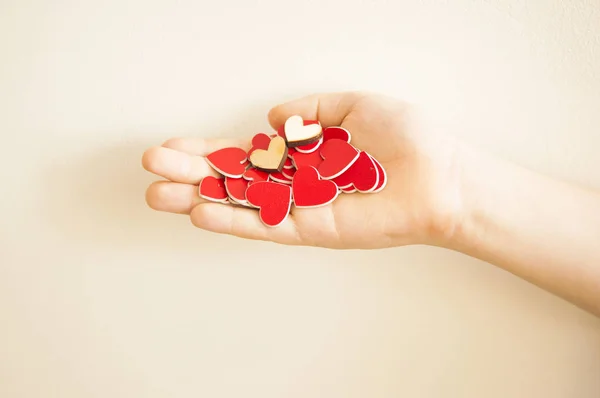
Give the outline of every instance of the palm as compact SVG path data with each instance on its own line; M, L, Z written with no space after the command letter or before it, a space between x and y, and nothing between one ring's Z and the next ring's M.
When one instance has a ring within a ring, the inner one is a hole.
M203 202L194 191L197 181L211 171L200 156L193 156L188 176L178 176L172 163L189 155L206 155L208 151L233 143L226 140L217 140L200 142L181 139L167 141L164 146L149 150L144 157L144 164L147 169L172 181L152 184L147 193L148 202L152 208L180 213L189 213L195 226L220 233L227 233L251 239L273 240L281 243L341 248L378 248L425 241L435 231L445 228L439 224L451 203L451 198L445 198L452 189L451 147L436 143L421 131L404 104L378 96L350 93L308 97L274 108L270 114L270 121L275 127L292 114L300 114L306 118L318 117L324 125L341 125L352 133L352 144L378 159L388 174L388 183L384 190L376 194L342 194L329 206L307 209L292 208L290 217L278 228L267 228L259 222L255 210Z

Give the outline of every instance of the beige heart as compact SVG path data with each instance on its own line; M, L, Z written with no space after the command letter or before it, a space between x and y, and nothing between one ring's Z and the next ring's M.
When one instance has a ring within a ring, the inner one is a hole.
M287 157L287 153L288 151L285 140L279 136L275 136L270 142L267 150L259 149L254 150L251 154L249 160L255 168L266 171L281 171Z
M320 124L310 124L305 126L302 116L295 115L288 118L285 123L284 128L286 139L290 146L296 146L309 144L318 140L322 134L322 128Z

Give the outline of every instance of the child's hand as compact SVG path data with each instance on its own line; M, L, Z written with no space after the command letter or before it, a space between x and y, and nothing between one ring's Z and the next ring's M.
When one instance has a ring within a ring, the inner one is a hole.
M305 119L317 119L324 126L340 125L351 132L353 145L373 155L384 167L388 175L388 185L378 194L342 194L330 205L318 208L302 209L292 207L290 215L282 225L272 228L264 226L258 217L257 210L208 202L198 196L198 184L203 177L214 173L202 157L222 147L234 145L248 150L253 132L249 132L245 141L225 139L170 139L162 146L149 149L142 158L145 169L169 180L153 183L147 190L147 202L153 209L190 215L193 224L202 229L253 239L268 240L286 244L352 249L389 247L410 244L444 244L454 232L459 212L460 197L456 156L457 146L451 138L427 131L407 104L384 96L353 92L315 95L274 107L269 113L269 121L275 130L291 115L300 115Z

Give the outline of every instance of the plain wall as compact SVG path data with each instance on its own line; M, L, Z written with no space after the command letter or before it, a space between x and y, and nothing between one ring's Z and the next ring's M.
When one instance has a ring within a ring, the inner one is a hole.
M276 103L317 91L360 89L379 91L412 101L431 111L453 134L547 174L600 188L600 3L596 0L396 1L374 0L277 1L73 0L0 0L0 398L145 397L345 397L494 397L595 398L600 397L600 321L567 303L488 264L452 252L425 247L345 252L280 246L209 234L194 228L187 217L154 212L145 205L144 190L154 178L139 163L144 149L174 136L248 136L268 128L266 113Z

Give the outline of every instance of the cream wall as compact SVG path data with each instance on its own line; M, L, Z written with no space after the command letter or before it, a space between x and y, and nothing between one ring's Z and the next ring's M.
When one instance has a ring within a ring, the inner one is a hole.
M144 205L144 189L153 178L140 167L142 150L175 135L247 136L267 127L266 112L276 103L315 91L362 89L382 91L419 103L463 138L549 174L600 187L600 4L597 0L323 1L232 1L138 0L82 1L0 0L0 178L0 397L228 397L425 397L561 397L598 398L600 394L600 320L492 266L454 253L421 246L361 253L285 247L216 236L194 229L186 217L153 212Z

